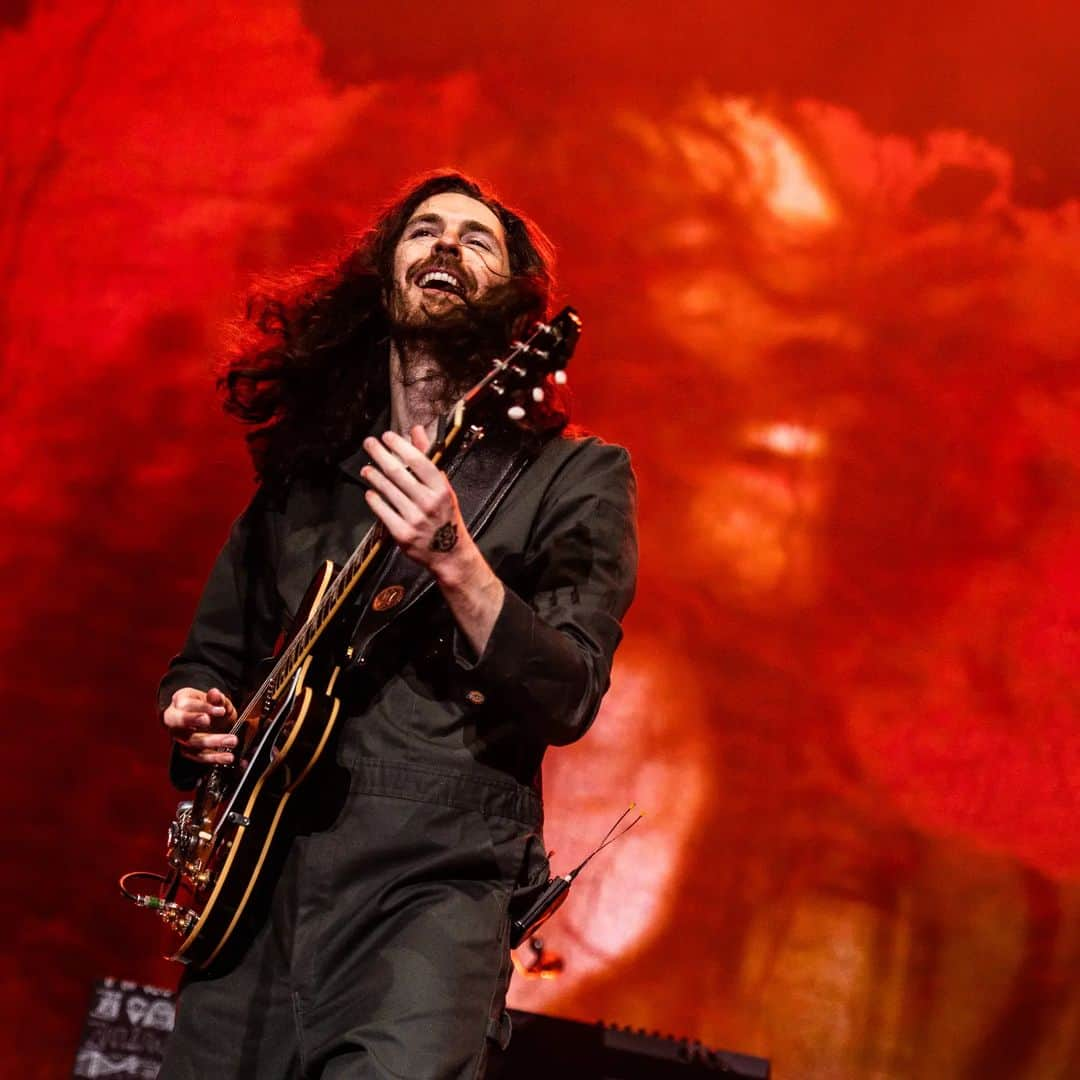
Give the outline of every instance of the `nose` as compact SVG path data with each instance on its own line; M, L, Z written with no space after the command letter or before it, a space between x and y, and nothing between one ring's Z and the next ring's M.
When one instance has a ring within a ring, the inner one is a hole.
M441 236L438 237L433 245L433 253L440 254L446 254L458 258L460 258L461 248L457 238L448 232L444 232Z

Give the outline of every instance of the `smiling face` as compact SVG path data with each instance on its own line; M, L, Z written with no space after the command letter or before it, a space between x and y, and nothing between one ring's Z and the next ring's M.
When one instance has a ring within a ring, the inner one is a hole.
M458 191L435 195L423 201L408 220L395 250L390 315L397 325L418 328L439 323L440 319L482 296L494 285L504 283L510 275L509 259L503 226L494 212L483 203Z

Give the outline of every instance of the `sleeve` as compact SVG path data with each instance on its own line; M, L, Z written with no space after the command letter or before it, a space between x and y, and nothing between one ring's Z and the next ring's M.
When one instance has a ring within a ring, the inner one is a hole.
M173 657L158 687L157 700L159 718L177 690L186 686L206 691L217 686L239 707L238 695L247 689L255 663L270 653L278 632L279 619L273 586L275 561L267 513L261 493L257 493L243 514L235 521L225 544L214 563L180 653ZM180 755L174 748L170 764L170 778L180 789L192 788L203 768Z
M521 581L530 583L520 593L505 582L505 598L485 650L479 658L471 657L463 633L454 633L454 660L489 703L514 715L544 744L565 745L581 737L590 727L609 684L613 655L622 635L621 621L634 596L637 568L636 485L625 448L591 441L569 459L547 490L530 534Z

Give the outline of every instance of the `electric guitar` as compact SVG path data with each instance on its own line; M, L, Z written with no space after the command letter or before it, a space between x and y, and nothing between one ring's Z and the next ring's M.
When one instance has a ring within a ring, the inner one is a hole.
M287 803L321 757L332 736L341 705L334 688L344 667L362 663L377 633L403 610L406 590L400 585L385 586L378 573L396 550L381 523L374 524L342 568L327 561L315 577L298 610L291 633L261 685L242 708L231 731L237 738L233 765L211 766L199 781L190 801L180 802L168 833L166 874L132 871L120 879L122 894L139 905L156 911L175 935L168 957L200 969L210 964L229 943L259 883ZM545 381L565 382L565 370L580 333L581 321L570 307L549 322L537 324L525 341L517 343L459 400L439 427L445 430L428 451L428 458L445 470L458 468L465 454L503 417L524 425L532 403L543 401ZM158 882L157 894L132 892L128 884L140 879ZM374 621L362 635L357 631L357 612L369 611Z

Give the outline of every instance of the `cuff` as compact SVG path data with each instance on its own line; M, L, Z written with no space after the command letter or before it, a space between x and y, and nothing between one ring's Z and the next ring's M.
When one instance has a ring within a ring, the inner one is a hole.
M536 612L512 590L504 585L503 602L482 655L477 657L469 641L456 625L453 632L452 651L454 662L460 670L473 675L478 683L493 686L521 672L531 650Z
M583 735L595 712L600 695L589 692L596 680L592 678L584 650L571 635L549 625L518 595L506 587L503 603L482 656L476 658L465 636L455 627L451 652L464 684L463 702L472 708L489 704L520 722L540 743L561 746Z

